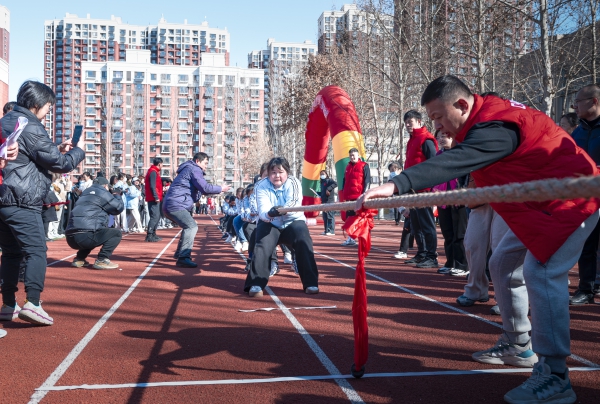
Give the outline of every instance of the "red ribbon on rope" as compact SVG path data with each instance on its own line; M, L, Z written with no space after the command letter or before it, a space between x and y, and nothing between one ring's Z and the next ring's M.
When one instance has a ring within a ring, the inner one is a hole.
M351 238L358 241L358 262L356 267L354 295L352 309L355 342L354 343L354 363L356 371L360 371L366 363L368 356L368 334L367 311L366 272L365 270L364 260L368 255L371 248L371 231L374 227L374 222L373 217L377 214L377 210L372 210L362 209L357 211L355 216L347 217L345 224L342 227Z

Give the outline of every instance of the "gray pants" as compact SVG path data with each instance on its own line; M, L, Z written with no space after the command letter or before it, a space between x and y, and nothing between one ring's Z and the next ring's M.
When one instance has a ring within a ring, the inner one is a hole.
M178 224L182 228L182 232L175 254L179 259L190 258L195 237L197 233L198 227L196 222L193 218L191 212L186 210L182 210L171 212L165 210L164 213L168 219Z
M509 229L504 220L493 210L488 203L471 211L464 240L465 252L470 273L467 283L464 288L464 295L473 300L478 300L488 298L489 282L485 271L487 259L487 256L490 250L494 251L500 241Z
M525 343L529 340L528 331L532 331L532 349L539 355L543 356L553 372L564 372L566 368L566 359L570 354L568 272L577 262L585 241L598 222L599 216L597 211L578 227L545 265L541 263L533 256L509 229L494 250L489 265L503 322L503 328L512 343ZM531 324L527 316L530 305L531 312Z

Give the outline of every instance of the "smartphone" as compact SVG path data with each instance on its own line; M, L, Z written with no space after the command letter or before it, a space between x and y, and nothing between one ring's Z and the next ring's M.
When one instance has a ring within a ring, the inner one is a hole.
M83 125L75 125L74 129L74 133L72 138L71 141L73 147L77 146L78 143L81 137L83 128Z

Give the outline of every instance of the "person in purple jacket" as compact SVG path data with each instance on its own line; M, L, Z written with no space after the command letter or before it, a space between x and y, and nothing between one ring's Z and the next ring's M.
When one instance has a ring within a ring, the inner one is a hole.
M182 228L182 233L174 256L177 260L176 265L180 267L192 268L197 267L197 264L191 260L191 253L198 226L192 216L194 204L199 201L201 194L218 194L222 192L226 192L231 188L227 183L220 186L209 184L204 178L204 173L209 161L207 154L200 152L194 155L192 159L179 166L177 175L163 199L163 212L167 218L176 223Z

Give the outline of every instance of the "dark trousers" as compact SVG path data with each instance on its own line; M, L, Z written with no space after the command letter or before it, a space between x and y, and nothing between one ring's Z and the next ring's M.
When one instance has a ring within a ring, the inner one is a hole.
M257 234L256 229L261 226L266 225L266 223L259 220L256 224L249 224L249 226L255 225L251 229L248 236L247 232L247 240L249 240L249 246L248 253L250 258L252 258L254 254L254 250L256 243L256 236ZM278 263L277 248L275 247L271 255L270 261ZM284 252L291 252L287 247L282 245L282 249ZM269 267L270 269L270 264Z
M47 260L46 236L44 230L41 213L33 210L21 208L14 206L2 206L0 210L0 247L2 251L0 269L0 280L3 302L13 308L16 302L15 294L18 290L18 282L20 263L24 260L25 274L25 289L28 300L39 299L40 295L44 288Z
M404 225L403 223L403 228L399 250L400 251L406 253L408 252L408 247L412 248L414 245L414 237L411 232L410 225L410 218L405 218Z
M399 209L397 208L393 208L394 220L396 224L399 224L400 222L401 215Z
M318 286L318 271L314 256L313 246L309 231L304 221L296 220L283 229L276 228L271 223L261 222L257 227L254 233L256 233L256 243L254 247L254 252L252 264L247 276L244 289L246 292L253 286L259 286L264 289L267 285L270 272L270 258L277 244L282 244L291 248L296 254L298 270L302 283L304 289L313 286Z
M148 201L149 218L150 216L149 221L147 229L147 234L152 235L156 233L156 229L158 226L159 221L161 217L160 204L159 202Z
M235 230L233 226L233 221L236 216L237 218L237 214L228 217L226 227L226 232L233 236L235 236Z
M438 207L438 217L441 230L444 240L444 246L446 258L446 262L445 267L467 270L468 266L465 253L464 244L464 237L466 232L467 222L467 214L466 209L463 205L458 207L452 206L448 206L444 208Z
M122 237L120 229L116 228L103 228L92 232L86 232L67 235L66 240L68 245L73 249L78 251L76 257L79 260L85 260L92 250L97 247L102 246L97 257L98 260L109 260L112 254L121 241Z
M420 258L437 259L437 237L435 221L432 208L430 206L425 208L419 208L411 209L410 213L411 221L411 228L415 237L415 241L417 242L418 250L417 254Z
M333 234L335 234L335 219L334 212L332 211L325 211L327 212L322 212L322 214L324 222L324 228L325 232Z
M598 245L600 237L600 221L598 223L585 241L578 263L579 271L579 290L588 293L592 293L593 291L596 276L597 266L597 257Z

